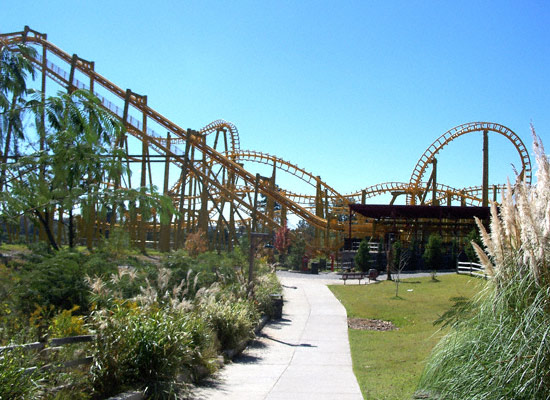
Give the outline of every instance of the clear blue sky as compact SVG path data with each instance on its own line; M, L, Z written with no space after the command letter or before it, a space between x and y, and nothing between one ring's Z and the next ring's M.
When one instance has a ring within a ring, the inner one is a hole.
M199 129L219 117L234 123L239 129L242 148L266 152L291 161L319 176L342 194L384 181L407 181L419 157L436 138L456 125L477 120L501 123L517 133L531 151L529 124L533 123L545 143L550 147L550 3L546 1L248 1L37 1L17 2L4 0L0 32L20 31L25 25L48 34L48 39L65 51L96 62L96 71L120 86L148 96L149 105L184 128ZM458 139L439 155L438 181L457 187L481 185L481 136ZM519 158L511 144L492 133L490 183L504 183L507 175L513 175L511 164L519 165Z

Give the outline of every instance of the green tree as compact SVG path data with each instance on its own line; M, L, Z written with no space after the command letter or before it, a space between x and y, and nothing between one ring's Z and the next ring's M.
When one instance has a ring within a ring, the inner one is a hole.
M369 268L370 262L369 242L365 237L361 242L359 246L358 251L354 259L356 267L357 267L363 272L367 272Z
M127 171L123 160L125 156L122 150L111 144L124 133L122 122L103 109L97 97L87 90L77 90L69 94L61 93L56 97L50 97L42 104L40 93L35 93L35 98L29 103L37 114L44 110L47 117L46 138L47 150L36 152L28 156L20 158L17 163L12 164L6 169L11 176L9 191L1 194L7 206L5 213L16 219L22 214L34 217L43 227L53 249L60 249L49 223L51 213L56 209L65 210L68 214L69 246L73 247L75 243L74 214L77 210L86 218L95 218L91 211L98 207L99 214L105 215L111 204L135 203L139 201L142 209L142 217L145 221L150 218L150 209L158 209L162 219L167 210L174 212L171 202L148 188L128 189L112 188L104 183Z
M431 234L428 239L423 256L425 262L428 267L432 272L432 279L436 280L435 279L438 268L441 266L443 260L442 245L442 240L440 236L436 234Z
M293 243L290 248L289 255L289 262L292 267L297 270L301 269L302 264L302 260L306 253L306 242L301 236L297 236L297 239Z
M18 142L12 138L19 139L23 137L23 116L25 109L25 99L28 92L27 88L26 81L28 75L34 75L34 69L30 57L34 56L36 52L33 48L21 44L13 45L6 45L0 42L0 144L2 144L4 149L1 155L1 161L2 165L6 165L10 152L10 147L14 148L16 154L17 152L17 146L13 144ZM5 168L0 173L0 192L3 188L5 179Z
M469 233L467 236L467 242L465 245L464 250L470 262L478 262L478 257L472 245L472 242L483 248L481 237L478 230L474 228Z

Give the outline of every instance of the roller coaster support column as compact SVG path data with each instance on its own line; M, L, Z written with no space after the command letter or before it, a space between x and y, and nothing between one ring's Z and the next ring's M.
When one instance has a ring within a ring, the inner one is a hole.
M170 229L171 225L172 215L170 214L167 219L167 223L163 223L161 220L160 231L160 241L159 248L161 252L170 252ZM168 132L166 142L167 150L166 154L164 175L163 190L163 195L168 196L169 188L169 178L170 156L169 158L171 143L171 137L170 132ZM185 185L184 181L180 181L183 188ZM183 196L180 200L180 204L183 200Z
M322 218L324 217L323 197L323 193L321 187L321 180L320 176L317 176L316 193L315 201L316 205L316 215ZM321 229L315 227L315 245L317 248L321 247Z
M181 171L180 177L181 187L179 199L178 210L179 214L177 218L177 228L175 234L174 245L177 250L183 242L183 223L185 219L184 213L185 189L186 188L185 184L187 177L188 171L190 144L190 136L193 135L193 131L189 129L187 131L187 137L185 149L184 154L184 159ZM191 179L189 186L191 189ZM189 215L189 209L187 213ZM167 247L169 248L169 243Z
M76 89L73 83L74 79L74 74L76 65L78 58L77 54L73 54L71 62L69 77L68 83L69 82L68 88L68 92L71 93Z
M436 187L437 189L437 159L433 158L432 162L433 166L432 181L432 205L436 206L438 205L437 194Z
M287 210L286 206L281 206L281 215L280 219L281 223L281 226L286 225L287 225Z
M271 196L267 196L266 203L267 212L267 216L268 216L270 221L274 220L275 208L275 202ZM270 188L272 191L276 191L275 178L276 180L276 162L274 162L273 167L272 175L270 179L269 180L269 184Z
M194 232L195 228L194 224L195 222L195 216L196 194L196 180L193 173L189 174L188 190L187 213L187 217L186 232ZM189 164L194 167L195 163L195 147L191 146L189 152L190 150L190 155ZM178 240L179 245L183 245L183 231Z
M147 121L147 117L145 113L143 113L143 117L142 124L143 128L142 145L142 155L141 176L140 185L143 189L146 185L148 157L148 150ZM147 221L145 221L144 215L148 214L144 208L146 206L140 201L140 211L141 217L139 223L139 231L138 233L140 250L145 253L146 247L146 225ZM143 96L143 100L144 104L147 104L147 96Z
M229 201L229 225L228 229L229 231L228 236L229 248L230 252L233 248L233 243L236 239L235 225L234 206L233 201ZM229 189L233 192L235 191L235 172L228 172L228 185Z
M437 160L434 156L429 162L433 165L432 172L428 181L426 185L426 188L423 193L420 199L420 204L424 206L427 195L431 187L432 195L432 205L438 205L437 194L436 187L437 189ZM393 205L393 200L392 203Z
M206 180L202 180L200 187L201 189L200 197L201 199L201 208L199 214L198 229L208 235L209 212L208 207L208 184ZM202 166L203 172L206 176L210 175L209 166L206 160L205 154L203 152L202 159ZM200 140L205 142L205 137L201 137ZM210 242L209 245L210 248Z
M489 162L488 157L489 159L488 138L488 130L484 130L483 133L483 171L482 194L482 206L487 208L488 204L488 197L489 175Z
M115 199L112 204L112 209L109 224L110 222L109 232L111 235L116 226L117 219L118 205ZM131 89L126 90L122 121L124 124L128 124L128 114L129 104L131 93ZM126 133L122 133L120 137L116 139L115 143L115 147L120 147L121 149L124 145ZM114 176L114 189L119 189L121 184L121 175ZM119 162L123 162L121 158L119 158Z
M260 178L260 174L256 174L254 189L254 200L253 204L252 217L249 240L250 244L249 259L249 263L248 280L249 290L252 290L253 274L254 263L255 253L255 237L257 234L256 230L256 226L258 199L258 191Z
M328 189L325 189L325 215L327 223L326 228L324 240L324 245L325 249L329 249L330 220L328 208Z

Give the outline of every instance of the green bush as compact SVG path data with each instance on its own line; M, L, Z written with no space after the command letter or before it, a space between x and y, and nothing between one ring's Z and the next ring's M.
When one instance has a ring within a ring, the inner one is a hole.
M274 273L260 275L256 281L255 292L255 299L257 303L257 308L260 313L271 318L274 317L275 310L271 296L273 294L278 294L282 293L282 288L280 283Z
M111 254L116 258L123 258L127 257L129 253L133 250L132 241L130 240L130 236L128 232L122 228L116 228L109 232L109 237L102 240L99 247L101 251Z
M427 267L432 271L432 279L435 279L435 275L442 264L443 260L442 244L442 240L440 236L436 234L431 234L428 239L423 256L425 262Z
M90 276L97 276L106 277L112 273L116 273L118 264L115 261L111 253L100 251L91 254L85 258L83 266L86 274Z
M24 362L26 358L21 350L12 350L2 352L0 356L0 399L35 399L38 387L35 381L37 377L36 373L31 374L25 373L24 366Z
M120 307L109 316L98 312L93 319L97 329L97 338L94 351L94 363L91 368L91 378L95 394L107 397L130 387L148 387L154 396L179 391L179 386L176 378L179 373L186 372L192 376L197 376L197 368L201 366L210 370L213 368L214 338L208 326L192 315L168 310L141 309L130 307Z
M200 303L198 311L203 317L216 334L222 350L230 349L234 348L243 341L254 337L254 330L259 320L259 315L254 305L250 300L239 298L232 296L220 296L210 295Z
M17 281L16 275L12 269L0 263L0 346L6 344L21 335L23 325L22 320L27 319L19 311L17 308L17 300L13 293L13 289Z
M218 254L215 252L207 252L200 254L193 258L188 255L187 252L181 250L170 255L163 260L163 266L171 271L171 275L169 283L170 287L178 286L183 280L186 284L187 294L188 298L193 299L197 291L201 288L208 287L217 282L225 285L229 285L238 282L237 275L235 267L238 263L233 254Z
M356 267L360 269L363 272L367 272L369 268L370 263L369 242L365 237L361 242L357 253L354 260Z
M35 264L30 262L26 263L20 273L20 279L17 286L19 301L19 308L29 315L37 306L44 307L52 306L57 309L71 309L74 305L78 305L81 311L87 310L89 305L89 289L85 282L85 272L82 267L83 261L83 254L66 250L61 250L50 256L45 257L39 262Z
M289 255L287 261L290 267L296 270L300 270L302 266L302 260L306 253L306 243L304 239L299 235L290 246Z

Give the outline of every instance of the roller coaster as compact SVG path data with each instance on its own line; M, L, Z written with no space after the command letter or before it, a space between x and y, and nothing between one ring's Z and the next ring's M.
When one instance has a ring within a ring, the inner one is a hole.
M119 87L95 71L95 63L65 52L47 40L47 35L26 27L20 32L0 34L1 45L25 43L38 50L31 60L37 71L41 72L41 89L44 93L53 85L69 92L77 88L90 90L100 99L102 106L125 124L127 133L122 143L130 162L141 163L140 186L152 185L162 176L162 192L172 198L178 214L168 224L161 224L155 217L146 224L135 224L135 229L141 230L136 238L149 238L165 251L181 246L186 234L199 230L215 232L217 246L230 248L240 227L244 227L249 231L271 232L285 223L291 213L315 228L316 247L324 250L337 248L348 231L360 236L372 231L372 221L359 217L350 221L348 206L385 194L392 194L391 204L400 196L405 196L407 205L449 205L457 201L462 206L487 206L490 196L494 201L504 185L490 186L486 178L488 165L487 133L492 132L502 135L514 145L521 160L520 178L530 185L532 175L530 158L523 142L512 130L500 124L488 122L471 122L454 127L435 140L420 157L408 182L390 182L377 184L349 194L342 194L315 175L291 162L269 154L240 148L239 132L232 123L219 119L200 129L184 129L147 105L147 97ZM484 135L484 181L482 186L457 189L437 182L437 154L459 136L475 133ZM288 174L300 180L309 194L296 193L278 186L277 178L281 173ZM100 221L82 221L81 231L93 236L98 236ZM255 163L271 170L270 176L263 176L250 170ZM123 185L132 186L131 177L120 180ZM157 132L167 132L165 137Z

